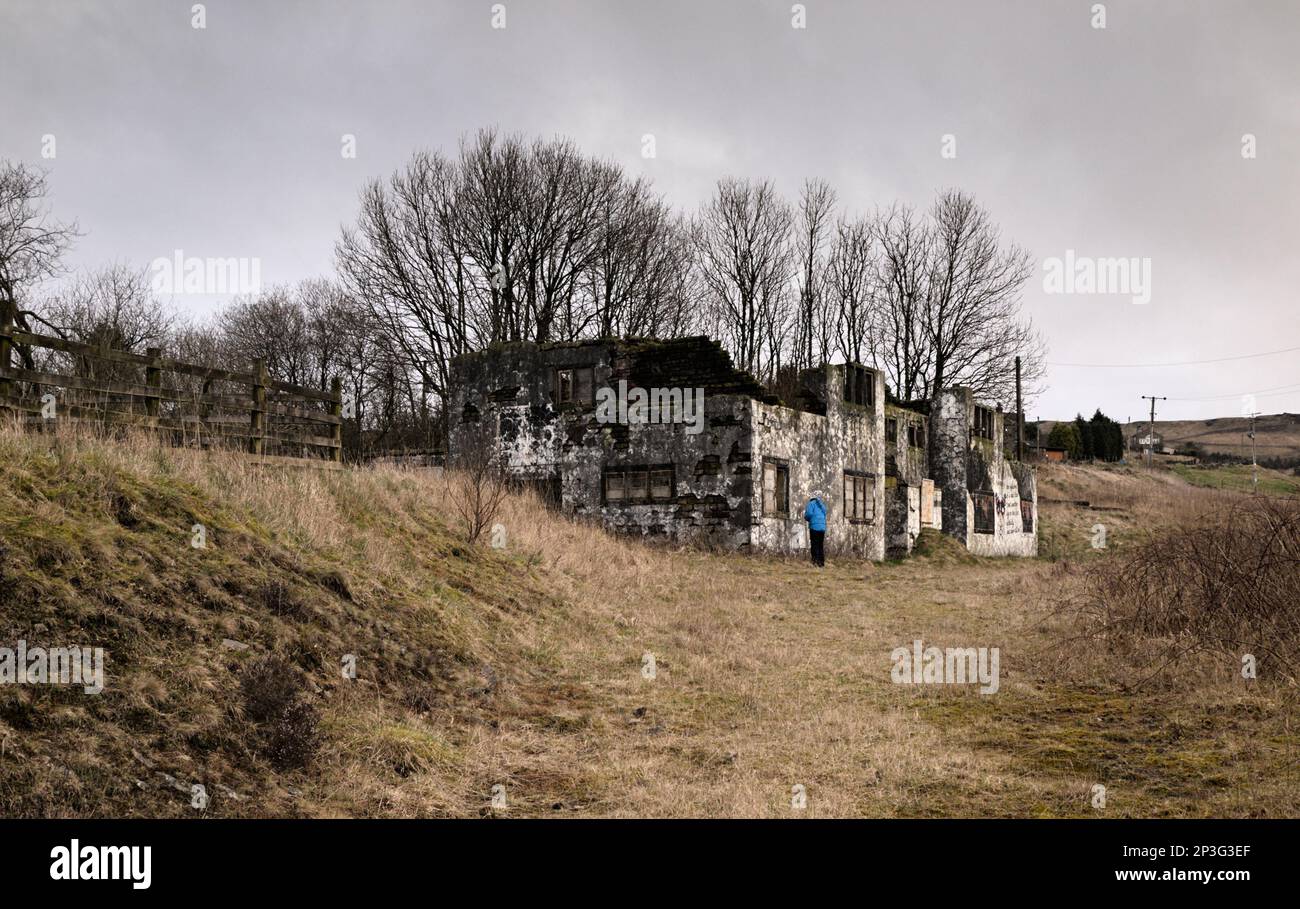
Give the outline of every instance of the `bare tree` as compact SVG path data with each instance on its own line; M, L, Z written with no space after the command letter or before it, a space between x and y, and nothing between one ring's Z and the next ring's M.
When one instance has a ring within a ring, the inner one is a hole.
M826 299L825 248L831 235L835 192L824 180L806 180L803 186L798 207L797 229L798 291L798 323L795 335L794 365L798 368L808 368L830 359L831 319L827 318Z
M271 377L297 385L310 385L314 364L310 348L308 316L293 289L287 286L271 286L255 296L239 298L220 315L220 328L226 347L227 356L245 368L255 360L263 360Z
M789 205L780 198L771 182L754 183L731 178L720 179L714 197L702 207L695 226L695 243L711 324L724 340L738 366L757 375L773 375L780 366L781 346L787 327L787 303L793 260L789 237L794 216Z
M33 321L41 321L38 314L22 305L37 284L58 274L62 255L78 235L76 223L65 224L51 220L45 198L48 191L45 174L20 163L0 161L0 309L10 312L20 329L31 332ZM16 350L26 367L33 368L30 350L21 344Z
M929 395L933 353L924 322L926 284L929 268L931 237L927 228L910 208L895 207L874 217L872 229L880 249L874 265L873 283L876 289L878 329L873 359L885 372L887 381L901 401L915 400Z
M176 320L174 314L153 294L148 269L135 269L123 264L113 264L92 272L84 273L40 301L40 308L44 321L66 338L84 343L141 353L149 347L162 346L169 337Z
M1042 376L1043 343L1020 309L1020 293L1033 271L1029 254L1015 245L1003 246L998 229L971 196L955 190L941 193L930 212L932 244L922 322L933 359L933 372L929 379L930 392L950 385L964 385L985 399L1010 403L1014 398L1014 376L1010 367L1016 355L1022 356L1024 382L1032 387Z
M475 431L464 430L453 461L449 464L445 474L447 497L464 528L468 541L472 544L478 541L484 530L491 527L509 490L507 481L498 461L495 438L489 430L481 426Z
M832 315L836 350L847 362L864 363L873 358L877 292L876 249L872 224L863 219L852 221L841 220L836 224L827 263L827 300Z

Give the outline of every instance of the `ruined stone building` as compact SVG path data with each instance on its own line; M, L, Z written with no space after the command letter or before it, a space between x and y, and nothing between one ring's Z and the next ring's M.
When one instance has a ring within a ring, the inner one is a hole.
M822 490L828 502L827 551L877 560L908 554L924 526L939 529L981 554L1036 555L1036 491L1032 469L1004 458L1002 413L976 404L964 388L946 390L934 401L905 407L888 402L881 372L855 364L826 365L801 373L796 400L781 402L733 363L719 344L704 337L667 340L608 340L540 345L524 342L499 345L454 359L448 407L450 457L492 457L515 479L532 484L566 513L596 518L615 531L719 546L781 552L807 549L803 507L814 490Z

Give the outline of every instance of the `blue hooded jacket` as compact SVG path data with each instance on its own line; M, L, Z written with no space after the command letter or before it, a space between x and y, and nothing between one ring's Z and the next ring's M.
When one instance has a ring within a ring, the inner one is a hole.
M810 499L805 509L804 517L812 531L826 531L826 518L827 510L825 504L817 497Z

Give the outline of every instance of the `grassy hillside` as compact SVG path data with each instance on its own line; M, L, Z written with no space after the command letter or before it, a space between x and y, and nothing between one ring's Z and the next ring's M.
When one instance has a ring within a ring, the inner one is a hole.
M1233 662L1210 657L1178 674L1139 686L1104 648L1079 644L1061 606L1092 566L1118 557L1169 521L1212 511L1232 493L1196 489L1174 476L1060 465L1043 471L1043 531L1045 560L980 559L928 537L918 558L881 565L834 558L824 572L796 560L641 546L556 517L525 496L505 502L506 549L467 545L455 524L441 477L392 469L329 471L255 467L235 455L206 455L76 438L0 436L0 643L87 644L107 650L107 689L97 696L58 686L0 686L0 815L349 816L845 816L1300 815L1295 688L1266 667L1249 687L1235 678ZM964 687L893 685L890 651L919 637L938 646L999 646L1002 688L991 698ZM1102 782L1110 793L1105 813L1090 806L1091 787ZM1105 551L1088 543L1097 522L1110 529ZM208 806L192 808L192 785L205 786ZM793 786L806 789L807 809L791 808ZM356 655L356 681L340 671L346 654ZM206 528L206 548L192 546L194 524Z
M1155 428L1166 446L1180 448L1189 443L1195 443L1206 452L1239 455L1249 459L1251 455L1251 442L1246 436L1250 429L1250 420L1245 417L1224 417L1206 420L1174 421L1155 421ZM1256 433L1255 448L1259 458L1287 457L1292 458L1300 457L1300 414L1283 413L1259 416L1256 420ZM1145 421L1139 420L1124 425L1125 439L1129 438L1136 432L1145 432L1149 424Z

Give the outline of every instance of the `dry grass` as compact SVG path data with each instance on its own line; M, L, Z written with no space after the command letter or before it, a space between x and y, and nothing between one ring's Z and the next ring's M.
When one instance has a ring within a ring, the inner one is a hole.
M1184 493L1185 483L1075 467L1044 477L1044 495L1090 499L1113 513L1061 504L1045 508L1044 524L1058 538L1057 562L976 559L938 543L923 557L897 563L834 561L822 572L798 561L635 544L548 513L529 495L513 495L503 503L506 549L465 545L439 475L388 468L334 472L255 468L236 455L206 455L72 437L0 436L0 606L5 636L102 643L109 651L109 689L96 699L49 686L0 689L0 814L193 815L188 796L167 780L206 784L213 815L492 815L491 789L504 786L508 815L721 816L983 816L1091 815L1090 786L1105 783L1112 815L1300 814L1293 688L1263 678L1251 687L1184 677L1126 695L1104 654L1063 669L1059 645L1071 632L1051 606L1092 560L1115 557L1088 546L1088 522L1105 513L1120 552ZM239 690L248 663L273 652L302 671L319 718L317 756L305 769L279 770L255 747ZM938 646L997 646L1002 652L1001 690L990 697L962 687L892 685L890 652L916 638ZM342 678L337 662L346 652L358 655L356 682ZM209 527L208 550L188 546L193 523ZM807 809L790 807L794 785L806 787ZM225 649L224 637L249 644L247 652ZM642 674L647 652L655 657L655 678Z

